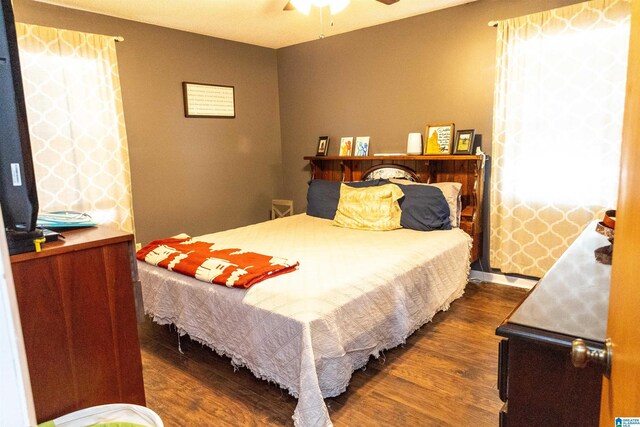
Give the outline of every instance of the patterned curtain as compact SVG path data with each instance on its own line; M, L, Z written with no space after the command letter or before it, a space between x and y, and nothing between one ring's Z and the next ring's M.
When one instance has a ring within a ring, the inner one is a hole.
M17 28L20 56L40 209L44 211L71 210L89 213L96 222L109 225L128 232L133 232L133 218L128 151L114 38L103 36L17 23Z
M596 0L501 22L498 26L497 47L497 61L492 153L494 158L492 177L490 263L504 273L516 273L539 277L545 273L590 221L601 216L605 209L615 208L617 197L621 138L629 41L630 0Z

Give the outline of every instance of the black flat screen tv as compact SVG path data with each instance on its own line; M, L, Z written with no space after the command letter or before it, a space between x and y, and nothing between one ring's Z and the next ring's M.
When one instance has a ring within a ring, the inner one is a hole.
M35 250L34 239L42 236L42 232L36 228L38 209L38 201L25 103L14 18L11 0L1 0L0 37L0 201L10 254L14 254Z

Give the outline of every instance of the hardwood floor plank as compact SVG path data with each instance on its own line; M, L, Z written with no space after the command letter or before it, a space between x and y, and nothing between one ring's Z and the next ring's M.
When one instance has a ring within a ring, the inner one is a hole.
M453 303L448 311L436 315L431 323L425 325L408 338L404 345L384 352L379 359L371 359L365 368L354 373L347 391L339 396L326 399L331 418L335 426L496 426L498 411L502 405L496 390L498 336L494 334L496 327L525 296L526 290L506 286L469 283L463 297ZM179 340L184 354L179 353L177 332L168 326L158 326L149 320L139 327L147 405L159 414L167 426L292 426L292 417L297 401L278 386L255 378L247 368L235 369L228 360L185 336Z

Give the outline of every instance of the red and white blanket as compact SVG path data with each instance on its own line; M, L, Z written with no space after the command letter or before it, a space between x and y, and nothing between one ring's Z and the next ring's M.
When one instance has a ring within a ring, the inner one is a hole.
M215 244L183 238L171 238L153 241L137 252L136 256L139 260L186 275L194 277L199 280L229 287L247 288L263 280L296 270L300 266L298 262L291 262L286 259L245 251L235 248L215 249Z

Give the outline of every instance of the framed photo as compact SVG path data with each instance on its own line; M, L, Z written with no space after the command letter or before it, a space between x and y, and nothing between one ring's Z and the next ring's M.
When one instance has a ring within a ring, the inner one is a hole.
M316 156L326 156L328 152L329 145L330 139L328 136L320 136L319 138Z
M364 137L357 137L355 143L355 156L368 156L370 137L368 136Z
M185 117L190 118L235 118L235 90L233 86L217 85L187 82L183 82L183 92Z
M353 137L342 137L341 140L340 147L339 156L350 156L352 155L353 143Z
M458 130L456 133L456 137L454 147L454 154L472 154L474 143L475 133L475 129L471 129L467 130Z
M451 154L454 134L454 123L449 123L447 124L439 124L427 125L425 136L424 155Z

